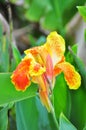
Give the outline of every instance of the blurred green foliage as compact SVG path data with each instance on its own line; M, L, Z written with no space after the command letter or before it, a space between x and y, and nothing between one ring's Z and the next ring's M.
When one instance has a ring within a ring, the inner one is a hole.
M43 28L53 31L51 30L57 30L64 35L65 33L65 26L70 19L71 18L72 18L74 14L75 14L77 10L76 7L77 5L81 5L84 4L85 0L75 0L77 1L73 0L64 0L66 1L62 0L36 0L37 1L33 0L31 1L29 0L25 0L25 5L28 5L24 7L28 8L27 9L25 13L26 18L31 21L35 22L39 22Z

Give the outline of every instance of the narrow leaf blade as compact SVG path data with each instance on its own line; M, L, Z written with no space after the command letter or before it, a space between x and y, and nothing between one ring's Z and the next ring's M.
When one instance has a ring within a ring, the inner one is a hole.
M8 115L7 110L8 112L8 107L5 107L1 109L0 112L0 130L7 130L8 119Z

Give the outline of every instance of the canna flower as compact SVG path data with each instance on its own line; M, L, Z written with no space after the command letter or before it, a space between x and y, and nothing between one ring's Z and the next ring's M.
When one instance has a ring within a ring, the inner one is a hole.
M31 83L32 82L37 83L39 86L39 95L41 100L43 104L47 109L49 111L50 111L51 103L49 99L49 96L52 92L53 86L54 88L55 77L61 73L62 72L64 73L64 77L70 89L78 89L80 86L81 82L81 78L78 72L76 72L75 68L69 63L65 61L64 52L65 54L65 42L63 38L56 32L52 32L48 35L46 43L44 45L36 47L34 47L25 51L26 56L24 57L16 69L13 73L11 77L12 82L17 90L25 91L27 87L29 87Z

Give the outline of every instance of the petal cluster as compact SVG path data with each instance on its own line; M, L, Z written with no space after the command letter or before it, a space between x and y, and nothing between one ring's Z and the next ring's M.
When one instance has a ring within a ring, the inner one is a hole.
M65 54L65 42L63 38L56 32L52 32L48 35L46 43L44 45L32 48L25 51L26 56L25 56L16 69L13 73L11 77L12 82L17 90L22 90L22 91L26 90L26 88L30 86L31 82L33 82L38 83L39 87L39 95L42 102L46 107L48 110L49 112L50 110L50 105L49 96L52 91L54 84L56 75L60 74L62 71L64 74L64 76L67 83L70 89L78 89L81 83L81 78L78 72L76 72L75 68L69 63L65 61L64 52Z

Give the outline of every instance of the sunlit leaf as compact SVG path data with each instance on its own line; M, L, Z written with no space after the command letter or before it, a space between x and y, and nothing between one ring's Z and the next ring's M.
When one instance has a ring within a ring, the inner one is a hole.
M63 74L59 74L61 75L57 76L54 90L54 105L56 116L58 119L61 112L64 112L68 117L70 114L70 110L71 102L68 90L66 83L64 79Z
M7 103L14 102L25 99L26 98L32 97L36 95L37 88L36 84L31 84L31 85L25 92L17 91L14 86L11 82L10 76L12 75L9 73L1 73L0 76L0 105L3 105Z

